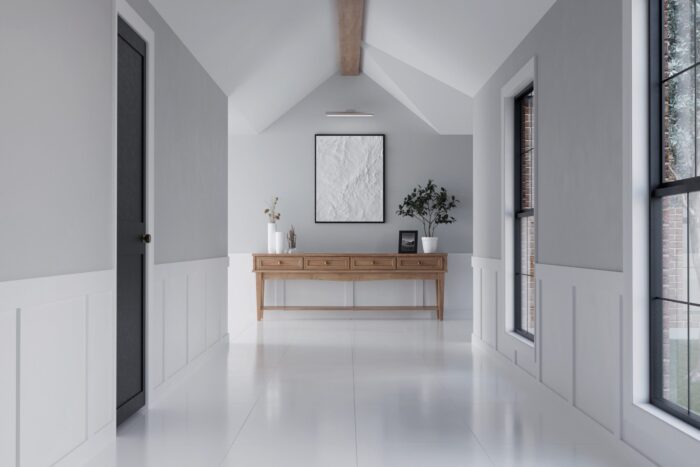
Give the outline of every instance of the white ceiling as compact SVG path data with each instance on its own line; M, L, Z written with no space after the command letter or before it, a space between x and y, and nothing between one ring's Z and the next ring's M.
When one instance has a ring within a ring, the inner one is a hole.
M365 41L371 45L438 80L470 96L476 93L555 2L554 0L368 0L368 12L366 18Z
M363 71L440 134L470 134L472 97L553 4L555 0L367 0ZM334 0L149 0L229 97L229 128L234 133L260 133L301 100L338 71L337 18Z

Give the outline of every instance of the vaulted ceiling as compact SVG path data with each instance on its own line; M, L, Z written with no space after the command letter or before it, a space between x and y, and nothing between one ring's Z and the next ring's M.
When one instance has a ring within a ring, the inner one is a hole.
M471 134L472 98L552 5L556 0L366 0L362 71L412 111L440 134ZM233 133L258 133L263 131L321 84L339 71L337 0L149 0L229 97L229 130Z

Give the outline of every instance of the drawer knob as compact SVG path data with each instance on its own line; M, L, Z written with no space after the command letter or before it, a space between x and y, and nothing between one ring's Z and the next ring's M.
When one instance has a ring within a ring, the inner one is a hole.
M376 264L375 261L371 261L371 265L375 265Z
M277 261L276 265L277 264L278 265L282 265L282 261Z
M422 261L418 261L417 263L419 266L422 265Z
M328 261L324 261L324 265L329 265L329 262Z

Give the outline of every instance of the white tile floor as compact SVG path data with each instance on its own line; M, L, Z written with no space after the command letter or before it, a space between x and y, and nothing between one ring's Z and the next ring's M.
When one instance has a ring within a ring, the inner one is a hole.
M615 442L608 433L522 372L481 351L472 352L466 323L427 321L366 321L269 321L255 325L231 342L229 350L212 358L194 376L159 401L150 411L139 413L120 427L117 440L87 465L96 467L123 466L302 466L306 467L377 466L636 466L650 465L642 457Z

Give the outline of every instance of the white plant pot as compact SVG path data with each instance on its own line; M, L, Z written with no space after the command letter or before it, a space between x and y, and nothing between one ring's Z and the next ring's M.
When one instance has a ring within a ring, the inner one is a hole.
M425 253L434 253L437 251L438 245L438 237L422 237L422 241L423 251Z
M275 235L275 251L277 254L281 254L285 252L284 244L285 242L285 236L284 232L276 232Z
M275 253L276 249L276 243L275 245L276 240L275 236L276 232L276 223L267 223L267 252L271 254L271 253Z

